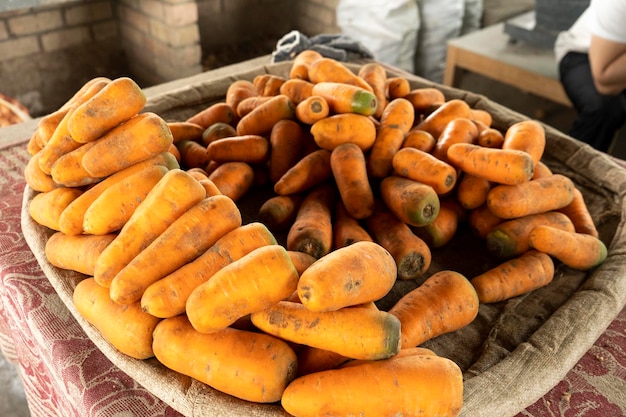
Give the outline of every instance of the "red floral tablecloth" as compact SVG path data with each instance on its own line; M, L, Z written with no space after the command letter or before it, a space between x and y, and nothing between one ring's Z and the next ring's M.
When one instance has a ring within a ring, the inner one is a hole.
M37 263L21 232L20 219L23 192L25 185L22 173L29 156L25 149L25 143L3 145L0 128L0 194L2 198L0 206L0 347L5 356L17 365L23 380L32 416L180 416L179 413L151 394L110 362L92 343L58 297ZM626 310L623 310L591 348L556 386L518 416L594 416L611 417L626 416Z

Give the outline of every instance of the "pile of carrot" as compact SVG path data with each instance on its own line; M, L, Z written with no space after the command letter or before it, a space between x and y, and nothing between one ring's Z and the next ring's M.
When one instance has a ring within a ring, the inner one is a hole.
M259 403L279 403L294 416L340 415L458 415L462 406L462 370L453 362L419 346L428 340L463 328L476 318L480 304L505 301L551 283L557 263L585 271L601 264L608 255L581 193L569 177L553 172L542 162L546 139L542 124L533 120L518 121L503 131L493 128L490 114L459 99L448 99L438 88L412 88L407 78L389 75L384 66L373 61L357 71L308 49L296 56L286 76L266 74L231 82L223 99L182 120L166 121L157 114L143 111L146 99L140 87L129 78L91 80L57 111L42 118L27 147L31 157L24 173L28 185L37 193L29 205L31 218L53 231L44 250L51 265L84 274L73 295L77 311L120 351L139 360L154 357L164 365L236 397ZM448 244L465 222L483 243L496 266L470 278L450 269L429 273L433 251ZM272 192L252 221L245 223L237 203L262 185ZM416 280L420 283L385 312L375 304L390 292L397 280ZM285 242L277 241L276 233L285 233Z

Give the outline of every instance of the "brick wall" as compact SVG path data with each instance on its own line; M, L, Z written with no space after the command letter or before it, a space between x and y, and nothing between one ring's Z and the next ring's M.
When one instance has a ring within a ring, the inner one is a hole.
M37 116L59 108L86 80L100 75L114 77L129 75L144 87L180 78L201 72L203 58L218 46L256 41L264 39L275 42L290 30L297 29L310 36L317 34L338 32L335 19L337 0L91 0L59 0L42 2L49 5L16 10L0 9L0 92L16 98L28 107L32 115Z

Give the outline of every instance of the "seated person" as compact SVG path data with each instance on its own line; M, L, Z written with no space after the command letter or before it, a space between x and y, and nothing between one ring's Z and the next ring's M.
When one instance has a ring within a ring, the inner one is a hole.
M626 24L626 2L615 0L592 0L589 6L568 30L560 33L555 44L555 53L559 68L561 82L577 113L577 117L568 135L585 142L602 152L608 150L616 133L626 121Z

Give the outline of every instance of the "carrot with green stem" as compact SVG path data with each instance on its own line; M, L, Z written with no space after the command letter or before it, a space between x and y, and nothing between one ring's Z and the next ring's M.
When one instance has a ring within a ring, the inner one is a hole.
M275 237L266 226L258 222L252 222L238 227L225 234L220 238L208 249L194 260L188 263L148 286L142 295L141 304L144 310L157 317L167 318L185 313L187 300L192 292L200 285L206 282L222 268L239 259L254 250L263 246L277 244Z
M192 326L201 333L208 333L218 331L231 325L239 319L249 314L261 311L290 296L297 288L299 275L286 249L280 245L265 245L253 250L239 259L223 267L214 273L209 280L196 287L189 296L186 303L186 313Z
M463 328L474 320L478 314L479 300L476 291L468 279L461 273L450 270L442 270L430 276L423 284L407 293L402 297L390 308L389 313L397 317L401 323L402 333L402 348L408 348L418 346L430 339Z
M140 300L145 290L148 286L195 259L210 247L222 236L240 225L242 221L241 214L231 198L221 195L205 198L190 208L174 221L144 249L139 253L115 275L110 284L110 296L116 302L122 304L131 304Z
M358 70L357 75L362 78L365 82L369 84L373 92L377 99L378 105L374 115L375 117L380 118L387 104L387 73L383 65L377 62L372 62L362 65Z
M174 169L166 173L163 177L153 188L120 231L117 237L103 252L99 258L95 268L94 277L101 286L109 287L112 280L117 273L137 255L147 247L179 217L198 202L205 198L206 192L196 179L182 170Z
M494 303L506 300L532 291L547 285L554 279L554 263L548 254L534 250L528 250L516 258L510 259L472 278L470 282L474 287L481 303Z
M531 247L539 251L547 254L557 259L567 266L581 270L588 270L597 266L604 262L607 256L607 247L599 238L592 235L563 230L546 225L535 227L530 233L528 240Z

